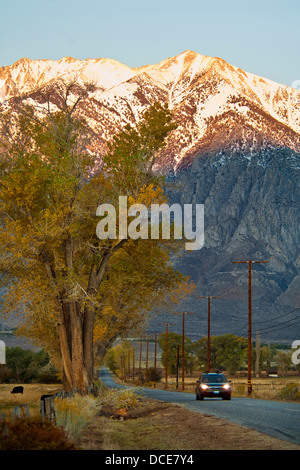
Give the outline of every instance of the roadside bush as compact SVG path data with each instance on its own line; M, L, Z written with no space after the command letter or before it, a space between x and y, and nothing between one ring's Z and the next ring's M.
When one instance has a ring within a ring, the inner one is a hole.
M8 421L0 422L0 450L75 450L75 446L73 442L71 442L63 429L55 426L53 423L47 421L43 422L39 419L29 419L21 418L14 421Z
M125 390L119 392L116 398L116 401L117 407L121 408L125 408L127 410L131 408L134 408L139 402L139 398L137 394L132 390Z
M246 385L244 384L234 384L234 388L233 390L236 396L244 396L246 392Z
M85 427L97 413L97 402L95 398L89 395L82 396L77 394L72 398L61 398L55 397L54 404L56 419L56 424L64 428L70 438L74 440L78 438Z
M103 395L103 394L107 388L105 384L100 380L94 380L92 388L92 394L96 397L100 396L98 395Z
M121 390L117 390L103 389L103 394L99 395L98 400L99 404L103 405L107 405L117 410L122 409L128 410L134 408L140 404L142 399L135 390L131 389Z
M300 400L300 392L298 391L298 387L296 383L290 383L281 389L279 394L280 398L293 401L296 401Z
M155 382L155 371L154 367L150 367L148 370L148 382ZM160 382L162 378L162 372L160 370L156 369L156 382Z

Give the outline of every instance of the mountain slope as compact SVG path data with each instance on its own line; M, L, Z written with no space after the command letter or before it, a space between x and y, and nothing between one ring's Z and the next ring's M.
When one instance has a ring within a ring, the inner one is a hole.
M190 275L196 284L196 293L182 308L196 313L197 319L193 316L187 320L187 330L193 338L207 333L207 302L196 300L196 296L221 296L224 299L214 301L212 307L212 334L219 334L223 332L247 335L248 295L248 272L247 265L235 265L233 261L244 260L267 260L269 264L253 265L252 288L253 332L260 331L263 339L290 340L296 339L300 310L294 311L300 304L300 193L299 189L300 171L300 155L289 149L270 149L254 154L221 152L202 158L195 158L189 168L180 172L170 186L170 197L173 202L184 204L195 202L203 203L205 207L205 245L200 251L186 252L183 257L177 260L176 267L185 274ZM291 315L283 316L288 312L295 312Z
M167 101L173 111L179 126L170 136L163 158L158 167L169 170L188 166L196 154L223 149L245 149L254 151L268 146L277 147L289 147L296 151L300 151L300 93L296 90L259 77L232 66L221 59L204 56L191 51L186 51L180 55L165 60L158 64L132 69L116 61L108 59L87 59L83 61L67 58L56 61L32 61L28 59L22 59L14 64L0 69L0 98L3 103L8 101L12 96L21 95L29 96L41 87L50 86L59 78L67 79L75 75L81 80L93 81L97 87L82 108L82 113L87 117L90 124L97 132L98 136L97 148L99 155L105 153L107 141L127 123L134 124L148 105L155 100Z
M32 61L24 58L10 66L0 68L0 100L3 108L10 106L10 98L21 95L25 99L36 99L38 88L52 88L57 80L76 76L79 81L94 81L96 89L82 105L81 112L95 131L96 139L91 149L99 159L107 149L107 142L128 123L135 124L149 104L156 100L168 102L179 125L169 136L163 155L156 168L167 173L170 180L176 182L170 190L171 201L185 203L203 203L205 207L205 246L198 252L185 253L182 259L176 260L176 266L195 281L198 295L221 295L225 300L214 303L214 314L211 333L234 332L247 325L247 270L232 264L234 259L267 259L269 264L255 267L253 275L253 296L254 324L267 339L293 340L297 323L289 322L291 317L286 317L287 323L277 328L272 319L289 312L300 306L300 215L299 171L300 167L300 92L291 88L241 70L220 59L200 55L190 50L157 64L132 69L111 59L87 59L83 61L67 58L56 61ZM190 318L187 324L187 334L191 333L196 338L206 333L206 308L191 298L181 307L200 313L196 324Z

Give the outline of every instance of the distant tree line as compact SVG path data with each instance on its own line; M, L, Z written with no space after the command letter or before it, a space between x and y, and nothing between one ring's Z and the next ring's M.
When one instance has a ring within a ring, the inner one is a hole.
M247 339L231 334L226 334L218 336L211 336L210 341L210 370L226 370L229 374L233 375L240 371L247 370L247 365L248 343ZM300 365L293 365L291 359L291 350L286 346L279 344L264 344L257 348L254 341L252 351L252 366L253 374L260 375L261 371L266 371L268 374L274 371L284 377L290 369L300 373ZM196 342L192 342L188 336L185 336L185 369L187 373L191 373L196 370L203 371L207 369L207 337L203 337ZM177 369L177 360L179 369L182 369L182 335L171 332L168 333L168 373L175 376ZM126 341L108 350L105 359L105 363L112 371L117 373L120 370L121 356L124 355L128 358L128 354L132 355L133 347L129 341ZM162 353L157 356L157 367L165 367L166 334L164 333L158 336L158 345ZM153 361L149 361L149 371L151 370ZM137 360L137 350L136 352L136 362Z
M36 352L18 347L6 347L6 364L0 366L0 383L30 383L34 382L49 383L55 383L60 382L57 371L51 363L48 353L43 350Z
M219 336L211 336L210 341L210 366L211 370L226 370L232 374L243 367L247 354L247 340L231 334L226 334ZM195 370L206 370L207 366L207 337L202 338L196 342L192 342L190 338L185 336L185 367L186 371L191 373ZM182 368L182 335L174 333L169 333L168 338L168 372L175 375L177 364L177 348L179 345L179 368ZM164 332L159 338L158 344L162 350L161 362L165 365L166 335Z
M233 375L240 370L246 370L247 366L248 342L246 338L241 337L231 334L225 334L223 335L210 337L210 370L224 370ZM257 348L255 342L253 342L252 355L252 367L253 373L259 376L262 370L268 373L274 370L280 375L285 376L291 368L300 374L300 365L294 365L291 359L292 353L288 346L280 344L263 344ZM206 370L207 366L207 337L203 337L196 342L192 342L189 337L185 337L185 365L186 371L191 373L195 370ZM177 364L177 345L180 349L179 360L179 367L182 367L182 335L173 333L169 333L168 338L168 372L175 375ZM159 345L162 350L161 363L165 364L165 355L166 337L165 333L159 336Z

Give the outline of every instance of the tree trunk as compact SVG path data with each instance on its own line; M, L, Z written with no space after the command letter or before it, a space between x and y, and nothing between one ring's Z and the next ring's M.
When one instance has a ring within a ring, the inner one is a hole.
M58 324L58 332L62 362L63 370L63 383L65 391L70 391L73 389L72 372L72 368L71 359L67 334L63 316Z
M83 358L82 326L80 317L78 318L76 310L75 301L71 301L68 306L70 312L71 340L71 348L72 370L72 379L73 389L75 388L84 391L89 384L85 383L84 376L86 375L85 370Z
M64 381L63 383L65 391L70 391L75 389L80 390L83 392L91 385L93 374L89 374L86 369L83 350L83 330L81 320L77 313L76 308L75 301L71 301L63 306L61 315L62 319L58 325L59 336L63 370Z
M92 383L94 375L94 360L93 339L93 335L94 323L95 315L93 310L89 308L86 308L83 326L83 360L86 373L87 376L86 379L88 383L88 387Z
M82 313L81 306L76 300L66 301L67 296L65 292L61 292L57 299L60 306L60 317L58 325L58 330L63 369L64 383L64 387L66 391L77 389L84 392L87 388L91 386L94 376L94 352L93 335L95 315L94 306L87 303ZM110 257L120 248L125 244L127 240L123 240L112 249L104 254L99 267L95 263L91 267L87 291L91 302L97 292L105 274ZM73 265L72 252L72 241L70 237L64 242L64 248L66 264L68 270L72 270ZM55 282L55 274L52 268L48 257L44 256L44 261L47 273L53 282Z

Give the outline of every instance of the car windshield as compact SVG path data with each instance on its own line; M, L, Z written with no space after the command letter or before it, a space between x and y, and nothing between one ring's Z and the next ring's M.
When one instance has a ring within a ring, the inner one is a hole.
M226 382L226 377L222 374L212 374L210 375L202 376L202 383L211 383Z

